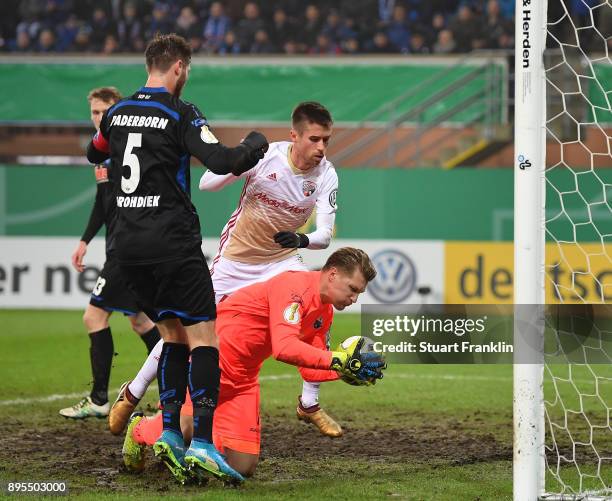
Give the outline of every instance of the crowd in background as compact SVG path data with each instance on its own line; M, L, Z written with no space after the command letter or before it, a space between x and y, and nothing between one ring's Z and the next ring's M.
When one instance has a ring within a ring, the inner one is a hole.
M1 0L0 5L0 51L17 53L142 53L147 41L157 33L177 33L188 39L197 54L358 54L367 53L438 54L463 53L478 49L511 49L514 45L514 0L345 0L277 0L273 1L215 0ZM577 15L589 15L588 0L568 0Z

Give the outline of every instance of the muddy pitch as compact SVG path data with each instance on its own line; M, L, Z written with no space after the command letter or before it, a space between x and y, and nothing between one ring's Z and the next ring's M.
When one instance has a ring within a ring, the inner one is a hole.
M264 479L267 462L276 471L275 460L302 460L350 457L355 459L355 450L359 450L358 457L372 462L399 463L437 463L455 465L501 460L512 460L511 444L501 443L492 434L471 435L464 430L460 423L454 426L445 423L420 425L416 427L389 426L382 428L365 428L357 426L354 422L344 423L345 436L334 439L322 436L313 427L297 421L293 416L280 417L262 416L263 430L260 470ZM3 447L0 451L0 472L18 481L26 471L37 477L60 480L78 477L90 479L87 489L95 486L112 491L123 491L129 488L125 482L118 481L118 476L125 472L122 462L121 451L123 437L112 436L108 431L104 420L70 421L49 418L35 428L16 421L8 422L3 433ZM149 453L146 470L136 481L144 486L161 491L167 490L171 478L163 465L155 461Z

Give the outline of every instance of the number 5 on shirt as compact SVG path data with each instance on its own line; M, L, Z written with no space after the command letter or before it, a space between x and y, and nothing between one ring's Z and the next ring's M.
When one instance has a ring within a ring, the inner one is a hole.
M128 178L123 173L121 181L121 188L124 193L130 194L136 191L140 178L140 164L137 156L132 151L132 149L141 147L142 141L142 133L129 133L123 159L123 166L130 166L130 172Z

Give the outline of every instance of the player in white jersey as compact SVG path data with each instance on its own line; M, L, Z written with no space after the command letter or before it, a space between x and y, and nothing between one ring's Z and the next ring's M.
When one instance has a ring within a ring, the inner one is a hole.
M332 118L327 109L317 102L299 103L292 113L291 141L271 143L263 159L250 171L238 177L233 175L217 175L207 170L200 181L200 189L204 191L217 191L241 179L245 180L238 206L223 229L217 254L214 259L211 271L217 303L241 287L266 280L279 273L289 270L306 270L297 248L326 249L331 241L335 219L338 178L332 163L324 157L332 132ZM318 404L320 373L300 368L304 380L302 394L298 399L297 415L299 419L313 424L325 435L335 437L342 436L342 429ZM146 373L151 373L150 381L156 376L152 368L156 363L154 350L151 354L151 370L146 370L147 362L132 383L121 391L109 417L111 431L119 433L123 428L128 417L148 385ZM307 234L296 232L309 218L316 208L316 230Z
M338 180L334 167L327 159L317 156L318 163L304 170L304 163L298 161L299 168L292 159L297 144L293 142L271 142L268 152L251 173L240 177L245 179L245 184L237 207L222 232L218 253L213 262L213 275L217 303L223 297L248 284L265 280L285 270L305 270L296 248L325 249L330 243L335 217ZM219 176L208 171L200 180L200 190L216 191L240 178L233 176ZM304 235L296 232L308 219L316 208L316 230ZM323 136L323 131L316 131L315 137Z

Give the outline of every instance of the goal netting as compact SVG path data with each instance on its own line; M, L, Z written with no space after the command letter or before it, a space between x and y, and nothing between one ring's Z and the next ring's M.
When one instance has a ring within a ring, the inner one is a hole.
M515 262L517 277L516 303L562 305L548 308L544 314L544 351L542 367L515 367L515 415L523 418L522 425L533 425L532 446L515 420L515 499L612 499L612 313L612 177L612 2L601 0L517 0L516 60L517 86L516 125L544 129L537 137L525 138L517 129L515 146L517 155L515 204L526 204L527 208L515 212ZM519 479L521 469L537 468L540 472L529 479L532 484L529 488ZM533 447L530 466L520 464L522 448ZM520 399L533 397L531 413L525 414ZM533 187L521 190L520 185L537 182L541 189L537 193ZM542 247L540 252L527 250L530 245ZM539 97L546 106L533 105ZM529 287L542 290L528 292ZM524 262L532 259L531 267Z

